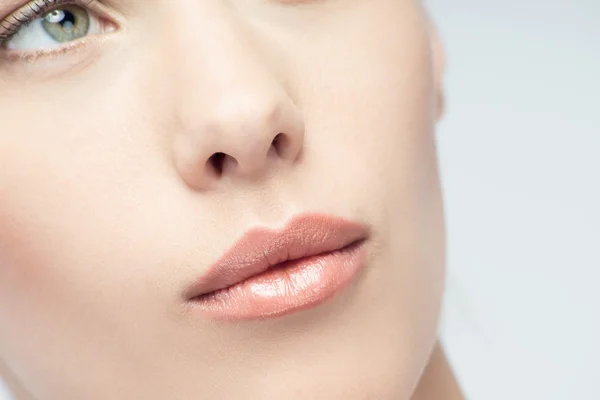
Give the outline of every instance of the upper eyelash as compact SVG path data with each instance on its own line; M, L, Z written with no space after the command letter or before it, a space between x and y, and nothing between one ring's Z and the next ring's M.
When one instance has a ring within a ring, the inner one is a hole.
M31 1L15 11L0 22L0 45L4 44L14 37L18 33L20 29L25 28L29 24L54 8L61 5L70 4L80 5L87 7L96 0L31 0Z

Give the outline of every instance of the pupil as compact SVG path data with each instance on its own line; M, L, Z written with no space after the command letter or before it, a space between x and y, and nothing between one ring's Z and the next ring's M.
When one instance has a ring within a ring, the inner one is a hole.
M75 23L76 18L74 14L68 10L64 10L66 11L63 11L64 15L62 19L58 22L62 27L67 29L68 30L72 30Z

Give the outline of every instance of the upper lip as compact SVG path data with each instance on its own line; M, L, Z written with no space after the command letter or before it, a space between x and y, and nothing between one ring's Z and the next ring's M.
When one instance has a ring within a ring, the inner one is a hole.
M207 294L239 283L272 267L287 261L328 253L342 249L365 239L368 235L368 229L365 225L337 217L319 214L299 215L291 220L280 230L275 230L264 228L254 228L245 233L224 255L193 283L187 292L187 299L193 299Z

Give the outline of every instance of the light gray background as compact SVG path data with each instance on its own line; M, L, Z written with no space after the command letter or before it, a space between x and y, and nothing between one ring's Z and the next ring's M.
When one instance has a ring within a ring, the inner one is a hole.
M428 0L431 12L438 24L448 52L447 94L448 112L438 131L441 165L447 211L450 269L442 336L469 400L600 400L600 93L600 0Z
M429 0L429 7L439 27L448 52L447 94L448 112L439 129L439 148L447 211L449 279L442 331L444 343L469 400L600 400L600 290L600 74L600 0Z

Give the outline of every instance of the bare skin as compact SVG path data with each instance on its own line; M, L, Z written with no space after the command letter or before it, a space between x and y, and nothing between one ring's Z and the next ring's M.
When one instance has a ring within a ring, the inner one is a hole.
M449 365L441 345L438 343L434 349L417 387L410 400L464 400L462 393ZM22 386L18 384L12 374L8 374L5 367L0 369L4 374L7 383L15 395L15 400L35 400Z
M42 0L1 0L0 5L0 324L0 374L14 384L22 400L193 399L301 400L362 399L409 400L421 379L416 396L437 396L435 389L454 396L449 368L435 346L445 278L445 224L434 129L443 112L443 54L440 41L419 0L74 0L40 9ZM278 318L222 324L190 311L189 299L181 294L246 231L259 227L278 228L294 215L320 213L353 220L369 227L367 265L348 286L323 304Z
M428 364L411 399L412 400L465 400L454 375L440 344L438 343L434 349Z

